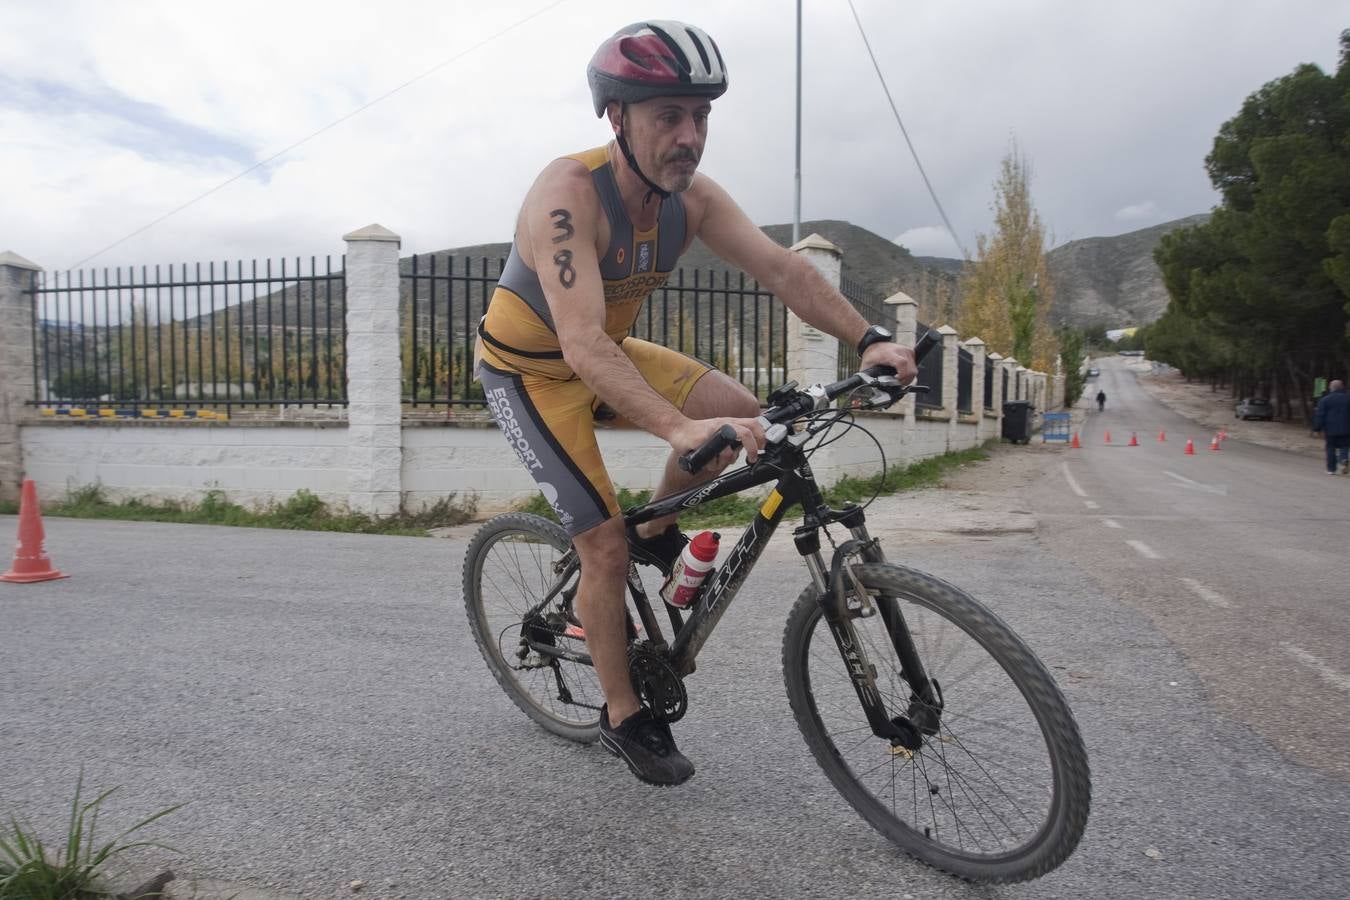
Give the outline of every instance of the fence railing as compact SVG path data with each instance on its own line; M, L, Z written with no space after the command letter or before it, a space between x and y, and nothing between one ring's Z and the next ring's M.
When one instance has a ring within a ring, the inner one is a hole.
M984 409L989 410L993 410L994 400L994 364L992 359L986 356L984 363L983 404Z
M943 405L943 388L944 374L943 353L936 348L919 361L916 383L929 387L928 392L914 395L916 399L916 406L923 408L941 409ZM929 331L929 326L918 322L915 334L921 335Z
M345 405L345 283L341 268L334 273L332 257L325 257L322 270L311 256L307 274L300 258L280 260L275 270L272 260L233 263L133 267L35 275L30 291L34 306L34 403L41 405L97 405L129 408L194 406Z
M456 405L483 406L485 402L473 370L473 351L478 326L505 263L501 258L414 255L400 274L401 355L404 403L416 406Z
M894 318L887 313L884 303L884 296L879 293L866 290L863 286L853 280L845 273L841 273L840 282L840 291L868 323L894 329ZM857 359L856 346L851 346L839 341L837 379L842 380L857 371Z
M960 346L957 353L957 408L958 412L970 414L972 410L973 377L974 365L972 352Z

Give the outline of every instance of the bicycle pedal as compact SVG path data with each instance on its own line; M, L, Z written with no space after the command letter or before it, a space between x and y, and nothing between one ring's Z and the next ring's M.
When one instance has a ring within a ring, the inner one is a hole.
M914 756L914 752L900 745L894 745L890 747L890 752L893 757L900 757L906 760L912 760Z

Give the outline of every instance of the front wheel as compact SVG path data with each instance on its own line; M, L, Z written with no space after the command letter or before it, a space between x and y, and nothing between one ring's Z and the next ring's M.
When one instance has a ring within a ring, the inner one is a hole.
M537 515L510 512L487 521L474 535L466 552L463 571L463 592L470 628L492 674L517 706L548 731L578 742L597 741L603 693L586 651L585 637L572 606L580 570L563 582L558 563L570 549L570 538L561 527Z
M918 700L902 669L884 619L904 622L930 679L938 682L942 703L939 720L913 752L873 734L813 587L803 591L791 612L784 638L783 661L787 691L796 720L813 755L833 784L868 822L900 848L923 861L969 880L1000 882L1029 880L1051 871L1072 853L1083 834L1091 802L1087 757L1077 725L1057 684L1027 646L996 615L965 593L933 576L892 564L859 564L854 567L870 603L849 602L849 620L889 718L913 713ZM875 608L877 613L863 618L859 607Z

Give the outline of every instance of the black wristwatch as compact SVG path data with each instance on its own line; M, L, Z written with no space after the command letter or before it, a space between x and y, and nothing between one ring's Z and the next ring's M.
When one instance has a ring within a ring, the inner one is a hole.
M867 348L874 344L884 342L890 342L894 341L894 336L891 331L883 327L876 325L870 325L858 343L857 350L859 356L863 355Z

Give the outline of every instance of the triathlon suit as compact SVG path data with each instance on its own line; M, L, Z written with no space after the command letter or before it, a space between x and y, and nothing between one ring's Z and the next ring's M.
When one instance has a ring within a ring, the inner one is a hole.
M596 416L614 416L564 360L556 330L537 274L524 263L514 242L479 329L481 360L477 369L491 413L568 532L575 536L619 513L616 492L601 457L595 432ZM676 408L682 408L693 386L712 367L672 350L628 335L645 299L665 282L683 250L687 239L686 209L678 193L662 200L655 228L638 232L627 214L604 146L567 157L587 165L610 227L611 241L599 261L605 296L605 330L653 388Z

